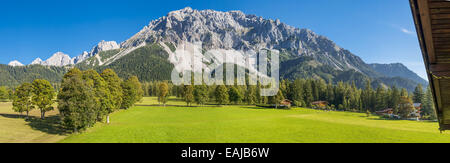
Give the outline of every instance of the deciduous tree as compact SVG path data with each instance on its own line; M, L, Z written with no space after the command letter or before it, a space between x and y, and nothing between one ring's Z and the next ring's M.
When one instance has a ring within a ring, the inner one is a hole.
M83 80L82 76L82 72L78 69L74 68L64 75L61 85L61 90L58 95L58 109L60 113L61 121L62 126L66 129L70 131L77 132L85 129L94 125L97 119L96 114L97 114L94 108L97 106L95 99L95 93L93 89Z
M123 91L121 85L122 81L115 72L111 69L105 69L100 75L106 83L109 90L110 96L112 100L112 104L110 108L107 108L107 123L109 123L109 114L113 113L116 110L120 109L121 106L123 101Z
M29 112L34 109L34 106L32 104L32 96L33 88L32 84L28 83L23 83L23 84L19 86L16 90L14 94L13 103L13 111L21 113L26 112L27 118L29 117Z
M191 106L194 101L195 101L194 96L194 89L191 85L187 85L185 86L184 87L184 101L186 102L187 106Z
M232 86L231 86L229 90L229 97L230 101L236 104L240 103L241 101L242 103L243 96L241 92L236 87Z
M200 105L204 105L208 101L209 97L208 87L205 84L201 85L195 86L194 93L194 98L196 103Z
M229 96L227 87L223 85L220 85L216 87L215 94L216 102L220 105L227 104L229 101Z
M163 82L159 84L159 88L158 99L159 102L163 103L163 104L165 107L168 100L169 91L169 87L167 83L165 82Z
M94 109L96 110L97 118L98 121L102 121L106 115L107 123L109 123L109 119L110 109L114 107L114 100L109 88L108 84L96 71L91 69L83 72L83 79L89 87L90 87L94 90L95 94L94 100L96 101L96 106Z
M138 79L137 76L132 76L126 81L122 83L123 94L123 98L122 109L127 109L131 107L136 103L142 100L143 96L143 92L141 84Z
M54 107L51 105L55 104L53 100L55 96L55 91L52 85L47 80L37 79L35 80L34 80L32 84L33 88L32 103L34 105L40 110L41 114L41 119L45 119L45 113L49 111L54 110Z

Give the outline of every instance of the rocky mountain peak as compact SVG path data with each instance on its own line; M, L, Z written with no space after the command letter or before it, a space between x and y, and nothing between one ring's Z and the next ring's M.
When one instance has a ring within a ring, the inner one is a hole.
M29 65L34 65L39 64L39 65L43 63L43 60L41 58L37 58Z
M102 40L98 45L93 48L90 53L91 55L92 56L99 53L99 52L118 49L121 47L116 43L118 42L112 41L106 41Z
M7 65L15 67L18 66L23 66L25 65L20 62L16 60L9 62L9 64Z
M69 55L65 54L62 52L56 52L58 53L54 53L53 56L48 59L42 63L42 65L53 66L63 66L75 64L73 62L73 60Z
M132 37L121 44L121 47L125 50L108 60L106 64L112 63L117 59L124 56L134 49L150 43L171 42L177 47L185 42L203 42L202 49L207 50L218 49L244 51L253 50L258 50L263 48L280 50L284 55L288 55L292 57L306 56L310 56L322 63L333 67L339 70L355 70L371 76L379 75L366 65L358 56L354 55L349 51L341 48L332 41L325 37L317 34L308 29L295 28L284 23L279 20L266 19L253 15L248 15L240 11L230 11L226 12L211 10L196 10L189 7L183 9L171 12L165 16L153 21Z

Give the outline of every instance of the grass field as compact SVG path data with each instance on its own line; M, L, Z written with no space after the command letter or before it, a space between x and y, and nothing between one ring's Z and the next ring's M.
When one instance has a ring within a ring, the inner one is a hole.
M13 112L11 103L0 103L0 143L47 143L56 142L66 137L60 134L61 132L57 126L52 123L58 120L57 113L59 112L55 111L47 112L47 120L39 120L40 112L35 110L30 113L31 117L29 121L25 121L24 116L20 116L20 114Z
M290 110L261 109L256 107L244 106L208 107L183 107L184 103L180 101L171 101L169 105L180 105L163 107L157 106L154 98L146 98L144 102L129 110L117 112L112 115L112 125L99 124L85 133L72 135L61 141L65 143L77 143L81 142L96 143L112 142L137 143L145 142L156 143L275 143L302 143L327 142L331 143L346 142L354 143L381 142L395 143L406 142L450 142L450 133L439 134L437 122L394 121L381 120L376 116L367 118L365 114L341 112L327 112L308 109L297 108Z
M98 123L95 127L89 129L84 133L65 136L51 122L57 120L56 111L51 113L47 121L34 120L26 122L16 114L12 112L9 103L0 103L0 142L51 142L74 143L161 143L300 143L304 142L309 143L338 143L342 142L357 143L379 142L384 143L401 143L450 142L450 133L439 134L437 122L394 121L382 120L375 116L367 118L365 114L342 112L329 112L298 108L287 110L264 109L250 106L233 106L215 107L211 106L201 107L184 107L183 101L171 100L167 107L162 107L157 104L155 98L145 98L143 102L128 110L121 110L111 115L111 124ZM39 112L34 111L32 115L38 116Z

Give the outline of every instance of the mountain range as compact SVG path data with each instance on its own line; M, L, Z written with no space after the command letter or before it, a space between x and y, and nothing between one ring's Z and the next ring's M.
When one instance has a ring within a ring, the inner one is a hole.
M281 78L290 79L311 77L324 79L329 82L335 82L342 81L347 82L356 81L357 85L362 86L367 79L373 79L374 86L381 85L388 86L395 85L412 90L419 83L427 85L426 81L401 64L367 64L361 58L342 48L324 36L319 35L308 29L295 28L277 20L265 19L255 15L247 15L240 11L233 11L225 12L210 10L195 10L188 7L183 9L171 12L165 16L151 22L140 31L129 39L119 44L114 41L102 41L89 52L84 52L76 57L72 58L62 52L58 52L48 59L44 61L38 58L29 65L25 66L18 61L14 61L9 64L10 69L22 67L31 69L40 66L66 69L74 66L83 69L95 69L99 71L105 68L112 68L122 77L136 75L143 81L164 80L169 80L173 67L180 71L189 70L191 67L184 63L185 53L180 53L178 49L186 47L188 43L203 42L199 47L192 47L204 51L235 52L243 52L265 48L280 50L281 64ZM214 61L223 62L220 57L216 57ZM200 61L196 58L196 64L207 64ZM7 85L9 84L0 79L0 84ZM233 64L241 65L243 61L238 61Z

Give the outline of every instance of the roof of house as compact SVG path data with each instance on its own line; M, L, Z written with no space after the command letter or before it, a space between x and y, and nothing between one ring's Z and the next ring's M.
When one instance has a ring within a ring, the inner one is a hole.
M421 107L423 105L420 103L416 103L412 104L414 105L414 107L418 108L416 107Z
M375 111L378 113L383 113L393 111L393 109L392 108L388 108L388 109L381 110L379 111Z
M445 0L410 0L411 7L422 52L429 81L430 81L430 86L434 95L435 106L437 110L438 118L441 130L450 130L450 99L450 74L450 2Z

